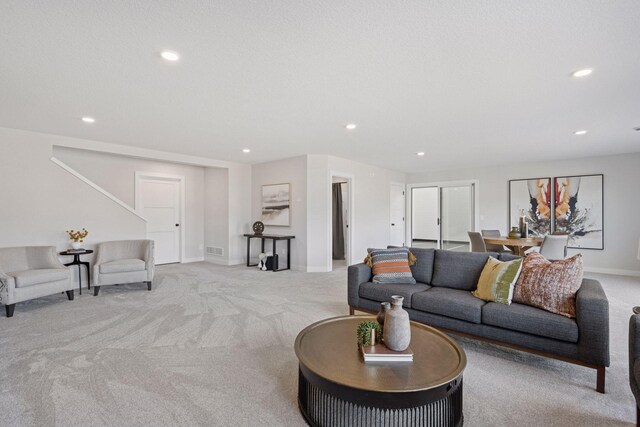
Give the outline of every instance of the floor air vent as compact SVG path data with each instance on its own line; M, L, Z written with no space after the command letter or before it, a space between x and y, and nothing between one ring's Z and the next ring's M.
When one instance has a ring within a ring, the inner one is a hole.
M206 248L208 256L209 255L218 256L222 256L224 255L223 248L219 247L208 247Z

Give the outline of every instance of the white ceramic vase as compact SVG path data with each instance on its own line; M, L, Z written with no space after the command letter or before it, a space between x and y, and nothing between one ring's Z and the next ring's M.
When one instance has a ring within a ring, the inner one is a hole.
M82 249L81 248L83 243L75 241L71 241L71 245L74 250Z
M394 351L403 351L408 348L411 340L411 333L409 315L402 307L404 297L400 296L392 296L391 309L386 312L384 322L383 337L385 345L390 349Z

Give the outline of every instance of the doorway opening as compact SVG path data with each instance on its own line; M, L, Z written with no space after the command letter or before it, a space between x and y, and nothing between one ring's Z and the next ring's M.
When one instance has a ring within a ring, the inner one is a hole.
M146 235L147 239L154 240L154 260L156 265L182 262L185 242L183 233L185 212L184 195L184 176L142 172L135 172L135 208L147 221L147 230Z
M400 183L391 183L390 188L390 232L389 245L396 246L405 246L405 185Z
M350 252L351 246L351 233L352 181L351 177L334 175L331 178L331 183L332 193L331 198L332 202L331 217L331 270L338 268L346 268L351 262Z
M434 185L416 185L411 188L411 247L434 248L465 252L471 251L468 232L475 230L477 212L476 205L476 186L475 182Z

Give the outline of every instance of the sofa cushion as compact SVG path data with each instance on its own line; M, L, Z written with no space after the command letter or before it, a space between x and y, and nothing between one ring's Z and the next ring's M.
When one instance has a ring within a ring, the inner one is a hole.
M412 295L418 292L423 292L431 287L428 285L419 283L417 284L395 283L382 284L376 283L368 282L360 285L359 290L359 297L380 302L391 302L391 295L398 295L404 297L403 306L410 308L412 305Z
M427 291L414 294L412 299L411 308L431 313L476 323L481 323L482 315L482 308L486 303L482 300L475 297L468 291L439 287L433 287Z
M582 254L577 254L570 258L551 262L538 252L532 252L525 258L520 276L516 285L513 298L514 302L530 305L558 314L572 318L576 316L576 295L582 283L583 273L583 265Z
M411 254L408 248L394 248L374 250L370 252L365 260L366 263L372 267L372 272L374 276L372 281L375 283L403 283L414 284L417 282L413 277L409 266L410 262Z
M108 274L111 273L120 273L124 272L145 271L146 266L144 261L139 259L121 259L123 260L118 260L107 262L100 264L99 269L100 273Z
M490 255L497 259L498 254L490 252L484 253L459 252L444 250L435 250L435 256L433 278L430 284L434 286L472 291L476 289L477 283L481 273Z
M410 267L412 274L416 281L421 283L430 284L432 280L435 254L435 249L431 248L417 248L411 247L411 253L415 256L416 260L415 264Z
M511 330L574 343L578 342L579 332L578 327L575 320L537 308L522 304L514 303L507 305L492 302L486 304L482 309L482 323Z
M15 278L16 288L20 288L45 283L58 281L68 279L70 278L70 271L64 267L60 269L34 269L21 271L11 272L7 274Z
M521 259L522 257L515 255L511 253L500 253L498 259L501 261L510 261L518 259Z

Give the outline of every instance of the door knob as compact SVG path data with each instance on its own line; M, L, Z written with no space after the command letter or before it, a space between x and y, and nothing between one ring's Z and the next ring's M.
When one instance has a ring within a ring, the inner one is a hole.
M395 223L392 223L391 226L395 226Z
M180 224L176 223L175 226L178 227L179 227Z

